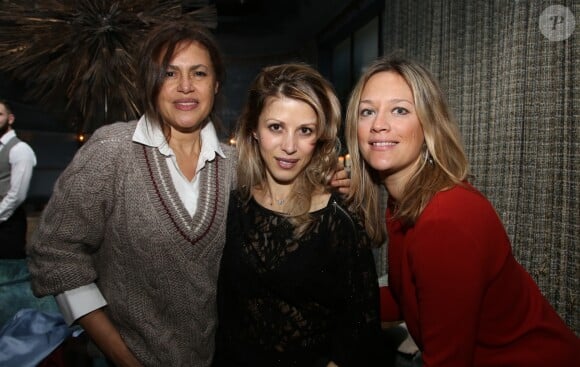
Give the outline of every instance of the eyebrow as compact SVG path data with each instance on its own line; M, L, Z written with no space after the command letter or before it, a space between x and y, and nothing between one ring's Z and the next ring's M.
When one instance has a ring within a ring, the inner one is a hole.
M394 98L396 99L390 99L389 102L399 103L400 102L405 102L411 104L413 104L413 102L406 99ZM359 104L362 103L372 104L372 102L371 100L367 100L365 99L366 100L361 100L360 99Z
M318 125L318 121L313 121L315 122L306 122L299 125L299 127L312 127L317 128L319 124Z
M271 123L274 122L282 125L286 125L288 123L287 122L276 118L272 118L266 117L263 121L267 123ZM313 127L311 126L317 127L318 125L318 120L314 120L316 121L309 122L305 122L298 125L298 127Z
M198 64L187 67L187 69L191 70L195 69L204 68L210 69L208 68L210 67L204 64ZM174 64L170 64L169 63L168 68L171 68L180 69L180 67Z

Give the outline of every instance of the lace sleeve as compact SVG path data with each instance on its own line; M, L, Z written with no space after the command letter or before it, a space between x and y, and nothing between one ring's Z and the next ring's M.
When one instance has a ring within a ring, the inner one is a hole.
M371 366L375 355L380 332L379 307L379 290L374 259L371 249L371 241L359 219L348 212L335 202L334 230L332 236L336 244L337 258L343 271L339 281L344 282L340 288L344 289L343 303L340 307L335 320L336 330L332 340L331 359L340 366Z

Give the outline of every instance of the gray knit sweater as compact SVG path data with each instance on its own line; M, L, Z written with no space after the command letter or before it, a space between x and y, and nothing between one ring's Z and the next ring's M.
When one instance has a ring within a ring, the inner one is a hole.
M137 122L111 124L99 129L79 151L56 183L53 195L43 213L39 227L28 249L33 292L38 296L60 293L95 281L107 301L106 311L128 345L145 366L209 366L213 355L216 324L216 292L218 269L224 243L229 193L234 180L236 158L232 148L222 144L227 159L217 156L200 171L200 194L197 211L192 219L178 197L164 157L155 149L131 141Z

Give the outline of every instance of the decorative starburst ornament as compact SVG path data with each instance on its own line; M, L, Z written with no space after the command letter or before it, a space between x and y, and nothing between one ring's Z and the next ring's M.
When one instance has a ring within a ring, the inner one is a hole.
M65 110L68 122L81 132L89 133L101 125L116 121L125 121L135 118L140 114L135 84L137 78L134 60L141 41L150 28L163 22L184 19L212 28L217 27L217 14L214 6L207 6L207 1L188 1L189 11L183 9L181 0L156 1L138 0L26 0L13 1L0 0L0 70L15 79L26 81L28 90L27 97L49 109L66 102Z

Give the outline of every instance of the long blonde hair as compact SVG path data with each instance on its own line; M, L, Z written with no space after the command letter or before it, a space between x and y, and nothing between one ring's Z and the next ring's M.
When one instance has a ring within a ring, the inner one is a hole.
M373 62L359 80L351 94L347 108L345 132L347 144L352 161L351 176L351 189L348 198L351 208L361 213L365 219L365 226L373 240L382 242L385 237L384 213L380 212L380 183L378 172L364 163L359 150L357 129L360 99L367 81L374 75L381 72L395 72L405 80L412 91L418 118L424 133L425 144L423 152L425 159L408 181L397 204L395 216L407 226L413 226L418 217L436 192L447 189L456 184L460 184L469 176L468 163L464 150L458 126L449 108L437 81L426 68L414 61L399 57L382 57Z
M258 142L253 138L253 134L257 129L259 117L269 97L287 97L307 103L317 114L317 143L312 159L304 171L297 179L292 192L288 199L288 216L295 229L295 233L299 238L307 229L311 221L309 213L312 197L315 192L326 189L328 177L333 173L336 167L340 145L338 134L341 119L340 104L330 83L311 67L301 63L290 63L263 68L255 79L249 90L247 99L238 122L238 128L236 136L239 155L239 161L237 173L238 187L244 200L250 200L253 187L263 187L266 181L266 167L261 157Z

